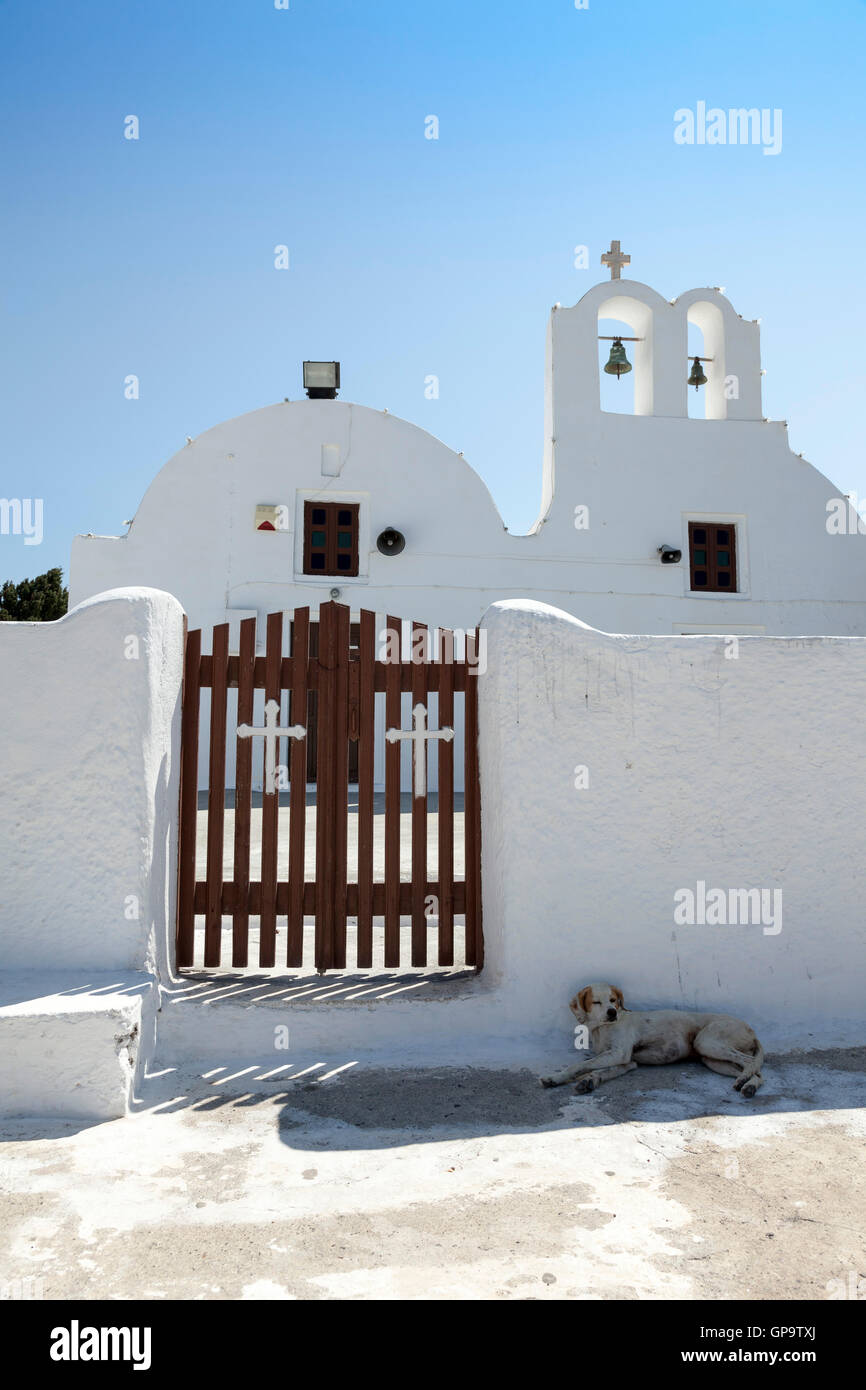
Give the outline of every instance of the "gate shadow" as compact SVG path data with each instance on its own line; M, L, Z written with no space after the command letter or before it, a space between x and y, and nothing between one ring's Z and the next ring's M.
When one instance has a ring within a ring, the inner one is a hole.
M640 1068L586 1096L576 1096L572 1086L542 1089L536 1069L477 1066L392 1069L357 1061L317 1063L294 1072L290 1065L272 1070L268 1080L262 1067L214 1068L181 1098L165 1102L143 1093L140 1107L162 1110L190 1109L209 1114L227 1107L239 1110L273 1107L280 1140L291 1150L315 1152L390 1149L403 1146L560 1129L674 1123L711 1117L746 1118L812 1111L848 1110L866 1107L866 1049L838 1049L770 1057L764 1069L765 1087L749 1102L733 1091L731 1082L696 1063ZM160 1081L165 1091L182 1078L180 1074L165 1073Z
M146 1075L131 1109L134 1114L225 1114L228 1123L237 1122L243 1112L271 1111L280 1141L290 1150L313 1153L392 1149L405 1146L555 1130L670 1124L707 1118L746 1119L814 1111L856 1110L866 1107L866 1048L770 1055L764 1069L765 1087L749 1102L733 1092L730 1081L693 1062L639 1068L585 1096L575 1096L572 1085L546 1090L539 1085L537 1069L485 1065L387 1068L356 1060L263 1068L262 1064L214 1066L204 1072L169 1068ZM0 1119L0 1141L63 1138L98 1124L123 1124L124 1120Z

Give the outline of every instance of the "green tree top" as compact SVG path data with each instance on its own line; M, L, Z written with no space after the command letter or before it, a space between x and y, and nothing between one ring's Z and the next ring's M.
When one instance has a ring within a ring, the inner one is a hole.
M58 566L32 579L25 579L17 583L9 580L0 586L0 621L30 621L49 622L61 618L68 610L68 590L62 585L62 571Z

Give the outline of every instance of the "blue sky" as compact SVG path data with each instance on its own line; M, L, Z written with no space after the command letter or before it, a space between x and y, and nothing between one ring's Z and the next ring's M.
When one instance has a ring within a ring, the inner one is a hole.
M157 470L192 434L282 397L300 398L303 358L340 358L344 399L390 409L459 448L487 482L510 528L525 531L537 513L542 451L544 342L550 305L573 303L604 275L597 259L614 236L633 257L629 273L671 298L694 285L724 285L738 313L762 320L765 414L790 421L790 444L846 490L866 495L862 429L864 349L854 330L864 319L863 69L866 11L863 0L839 0L830 7L800 0L727 0L725 6L597 0L577 11L572 0L366 0L295 0L283 11L270 0L46 0L0 0L0 95L4 204L0 234L2 454L0 497L44 498L44 543L0 534L0 581L67 565L74 532L119 533ZM783 109L783 148L777 157L750 146L677 146L673 112L702 100L710 106ZM590 246L590 270L574 269L573 247ZM273 269L277 244L290 247L290 270ZM124 117L140 119L140 140L123 139ZM124 399L124 379L139 376L140 399ZM428 374L440 377L439 400L424 399ZM439 140L423 138L429 114L440 119Z

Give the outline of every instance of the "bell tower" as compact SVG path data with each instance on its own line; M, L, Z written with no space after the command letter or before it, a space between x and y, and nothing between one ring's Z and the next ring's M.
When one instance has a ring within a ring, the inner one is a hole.
M750 422L763 427L759 324L742 319L718 288L693 288L670 302L645 283L622 278L622 269L632 261L615 240L601 258L611 277L590 289L573 307L554 306L549 320L546 361L544 511L551 503L554 487L561 487L564 467L570 474L581 458L634 460L655 453L663 438L677 441L677 450L701 452L701 432L724 422ZM633 413L613 413L602 408L600 386L599 323L605 319L626 325L619 340L606 333L605 349L612 344L608 364L633 381ZM700 369L707 381L699 386L706 402L705 419L689 419L689 381L695 358L689 355L688 331L690 322L702 331L704 344Z
M628 324L632 331L620 338L629 363L621 371L635 370L635 415L688 418L688 381L694 358L688 353L688 324L695 324L704 335L703 370L706 376L707 419L762 420L759 330L757 323L744 320L717 288L693 289L668 302L646 284L619 278L620 265L630 259L619 252L617 242L611 243L617 249L602 256L606 264L612 256L611 281L597 284L572 308L555 307L550 318L548 364L553 405L567 392L579 416L586 419L603 412L599 403L598 320L614 319Z

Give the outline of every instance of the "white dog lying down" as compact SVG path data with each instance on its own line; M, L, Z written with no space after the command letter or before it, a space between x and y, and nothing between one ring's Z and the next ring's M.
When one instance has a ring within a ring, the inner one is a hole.
M638 1065L660 1065L687 1059L698 1059L715 1072L738 1077L733 1088L751 1099L763 1082L760 1070L764 1059L762 1047L750 1025L729 1015L671 1010L632 1012L625 1008L622 991L607 984L597 983L581 989L568 1006L580 1023L588 1027L595 1056L539 1080L544 1087L558 1086L578 1078L576 1093L592 1092L600 1083L633 1070Z

